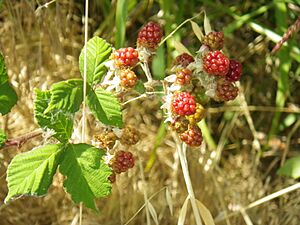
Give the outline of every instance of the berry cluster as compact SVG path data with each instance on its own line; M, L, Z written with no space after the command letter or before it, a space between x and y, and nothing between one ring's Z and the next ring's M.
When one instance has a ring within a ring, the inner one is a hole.
M128 148L129 146L137 144L140 139L140 134L137 129L129 126L125 126L122 130L106 131L98 135L94 135L94 139L101 149L102 148L106 149L109 151L115 151L111 159L109 159L109 164L113 171L112 175L109 177L110 183L114 183L116 179L116 175L126 171L134 166L134 158L131 152L127 151L120 151L114 150L117 141L124 145Z
M232 100L236 98L238 94L238 89L234 83L240 79L242 71L242 65L238 61L230 59L221 52L224 44L224 34L221 32L211 32L203 38L203 45L207 47L209 51L203 52L202 59L203 65L203 69L207 74L216 77L216 82L215 95L213 96L214 100L221 101L227 101Z
M205 117L205 110L203 104L206 104L210 98L216 101L229 101L235 99L238 94L238 89L234 83L240 79L242 69L242 65L238 62L234 60L230 60L221 50L224 44L224 36L223 32L209 32L203 39L202 46L195 57L185 53L180 55L175 58L171 71L175 73L165 78L170 85L166 86L168 95L165 99L165 104L161 107L166 109L168 118L165 120L170 122L170 127L179 134L179 136L183 142L192 147L200 146L202 142L202 136L200 128L196 125Z
M139 64L142 66L143 63L148 62L152 55L155 54L155 51L161 39L163 34L162 29L158 23L153 22L149 22L139 31L137 39L137 47L136 49L132 47L121 48L113 51L111 55L111 61L107 62L106 65L109 69L108 73L104 76L102 84L107 90L114 90L120 94L128 91L136 85L137 81L137 77L135 73L132 69ZM148 80L152 80L152 78L146 73Z

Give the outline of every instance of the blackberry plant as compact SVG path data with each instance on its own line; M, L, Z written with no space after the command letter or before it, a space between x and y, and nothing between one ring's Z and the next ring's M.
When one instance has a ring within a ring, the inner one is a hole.
M123 110L127 105L124 99L128 98L128 93L133 92L137 83L143 87L141 94L147 96L150 90L152 95L162 99L162 107L164 114L164 120L169 126L175 140L197 225L201 224L195 198L188 171L187 161L183 150L187 147L196 148L202 145L203 139L201 130L197 125L205 117L205 103L210 100L221 101L227 101L235 99L238 94L238 89L234 83L239 80L242 70L242 66L239 62L229 59L221 50L224 43L224 36L222 32L212 32L207 25L206 17L205 35L197 33L198 37L203 37L202 44L194 55L183 53L176 57L170 71L174 73L166 76L164 80L154 80L149 65L161 41L163 34L161 26L155 22L149 22L140 30L137 36L137 48L127 47L117 49L100 37L93 37L86 43L79 57L79 68L83 79L70 79L53 84L50 90L43 90L35 89L34 113L38 125L55 139L55 144L47 144L17 155L11 162L8 168L7 179L9 192L5 200L7 202L20 195L45 195L57 170L65 176L64 187L76 204L82 202L88 207L96 210L95 199L109 195L118 175L125 172L134 167L135 163L135 153L118 149L121 146L127 149L139 142L141 136L138 130L125 124L123 120ZM97 122L101 127L103 132L94 135L93 145L89 143L78 143L73 140L72 135L74 128L74 116L85 103ZM3 64L0 64L0 85L5 84L5 88L11 91L3 72ZM132 69L139 66L145 74L147 81L140 80ZM162 97L160 92L153 92L158 85L164 92Z

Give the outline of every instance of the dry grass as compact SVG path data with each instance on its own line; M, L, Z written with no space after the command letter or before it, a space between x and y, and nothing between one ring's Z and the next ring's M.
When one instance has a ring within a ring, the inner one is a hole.
M0 48L5 55L10 79L19 97L19 101L10 114L0 120L10 137L15 137L38 128L33 119L33 91L35 87L45 89L55 82L66 79L79 76L77 61L79 53L83 45L83 30L81 14L83 10L82 5L73 1L58 1L47 8L36 9L36 5L30 1L14 1L6 0L0 15ZM220 112L210 115L209 126L214 130L215 137L220 139L219 145L222 156L219 163L209 169L206 165L214 161L214 154L205 146L201 149L197 149L188 152L188 158L191 176L197 198L208 207L215 218L234 212L256 200L295 183L295 181L276 176L274 172L280 162L282 138L279 144L274 144L273 150L258 163L256 150L252 146L253 130L248 128L249 120L245 119L243 112L236 112L234 121L228 122L222 120ZM141 177L141 172L137 166L128 173L119 177L113 188L113 194L106 199L101 199L97 202L100 209L99 215L88 209L83 210L83 224L87 225L100 224L110 225L123 224L131 218L144 203L144 194L146 190L149 196L154 195L151 201L158 215L159 224L177 224L178 215L187 194L179 162L171 136L167 136L162 144L157 150L157 159L152 169L145 174L146 186L144 186ZM24 197L17 199L6 205L2 204L7 192L5 177L7 166L11 159L19 152L26 151L37 145L42 141L49 141L41 137L27 143L19 149L14 148L6 149L0 152L1 161L0 174L0 225L7 225L11 224L18 225L48 225L78 224L79 212L79 206L72 203L68 195L62 190L62 178L58 173L48 195L40 198ZM300 224L300 190L298 190L250 209L242 217L240 213L217 224L236 225L243 224L296 225ZM126 111L126 123L139 127L142 133L142 141L130 149L145 166L153 148L157 132L162 116L159 110L159 101L151 99L132 102ZM168 187L173 197L174 215L170 214L165 195L165 188ZM146 224L145 210L135 216L130 224ZM99 129L93 126L93 120L88 119L90 137ZM256 66L251 60L254 55L250 52L243 56L243 60L247 59ZM193 217L189 210L186 224L193 224ZM246 101L249 93L255 91L245 85ZM292 143L299 143L299 135L295 134ZM231 145L225 144L225 138L230 140ZM91 21L91 26L96 27L95 21ZM258 77L260 77L259 69L262 65L258 65ZM264 118L256 118L263 121Z

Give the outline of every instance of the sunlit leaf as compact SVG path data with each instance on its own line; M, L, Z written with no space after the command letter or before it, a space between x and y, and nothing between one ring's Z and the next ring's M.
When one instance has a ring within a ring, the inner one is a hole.
M111 45L104 40L104 39L98 37L94 37L88 41L87 44L87 50L86 48L87 54L86 56L87 60L87 82L92 86L100 82L103 76L107 71L106 67L103 63L108 60L112 50ZM80 55L79 60L79 66L82 77L84 77L84 48L83 48Z
M61 145L45 145L32 150L28 152L22 153L14 157L10 164L9 164L7 173L8 191L7 197L4 199L6 203L14 197L21 195L38 195L38 196L46 194L48 189L52 182L53 177L56 171L60 158L62 152Z
M111 170L109 166L105 164L102 158L105 153L105 151L90 145L84 144L69 144L64 152L63 159L60 165L59 169L61 173L67 177L64 182L64 186L66 190L71 196L72 200L76 203L82 202L88 207L96 210L95 202L94 201L98 198L106 196L111 193L111 184L108 179L111 174Z

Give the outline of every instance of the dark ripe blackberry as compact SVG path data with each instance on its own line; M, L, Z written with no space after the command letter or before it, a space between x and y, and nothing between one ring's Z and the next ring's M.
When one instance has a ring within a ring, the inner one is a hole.
M226 80L222 79L220 79L219 81L218 79L216 94L217 99L215 100L222 101L227 101L234 100L238 95L238 93L239 89L233 85L234 84Z
M242 64L235 60L230 60L229 70L227 74L226 75L226 80L231 81L229 82L234 82L240 80L241 75L242 71Z
M115 173L119 174L123 172L125 172L129 169L134 167L135 161L132 153L127 151L120 151L116 152L112 160L111 161L111 167Z

